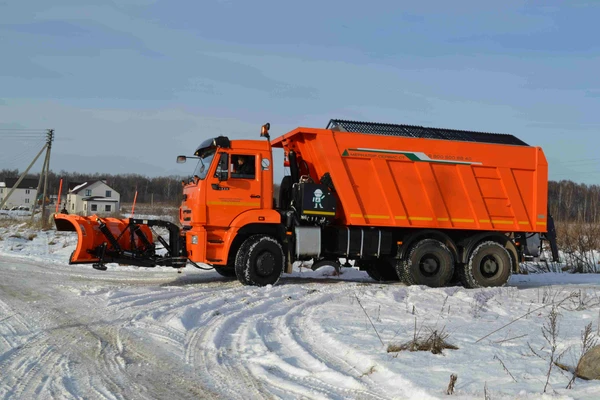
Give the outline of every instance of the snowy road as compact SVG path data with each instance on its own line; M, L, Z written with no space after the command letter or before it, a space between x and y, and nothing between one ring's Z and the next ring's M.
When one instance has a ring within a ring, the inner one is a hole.
M0 399L88 398L99 399L209 398L242 399L256 398L365 399L442 398L451 372L459 375L455 399L483 398L484 384L495 398L537 398L543 390L547 363L529 353L528 345L540 350L545 346L539 330L547 315L545 307L478 344L476 340L525 313L573 291L583 292L583 306L573 300L572 311L562 310L561 345L575 355L581 329L589 322L598 323L600 276L555 275L541 279L531 276L514 276L509 287L469 291L458 287L439 289L374 283L363 273L349 269L343 278L315 279L317 273L310 272L283 279L277 286L264 288L243 287L236 281L228 281L213 272L186 270L180 275L169 269L110 268L103 273L86 266L70 266L51 261L44 262L0 256ZM387 344L407 342L413 335L415 319L420 329L445 329L457 350L446 350L443 356L422 352L386 353ZM599 383L578 381L573 390L564 390L569 377L555 370L551 380L554 398L600 398ZM548 286L554 279L571 281L569 285ZM507 374L497 358L501 359L514 378Z
M136 314L135 308L112 307L108 296L99 295L123 286L132 287L148 285L158 285L168 279L145 282L132 279L106 276L106 280L87 278L71 268L45 267L19 260L0 261L0 332L0 368L2 375L0 386L0 397L28 399L39 398L74 398L81 397L104 398L196 398L210 395L197 378L192 370L174 361L173 357L127 329ZM89 281L93 282L93 291L86 291L90 286ZM95 275L86 269L82 271Z
M283 291L277 288L245 288L235 281L225 281L214 272L178 275L171 270L99 272L87 267L53 265L49 267L18 259L0 262L0 367L4 374L0 386L0 396L6 398L73 398L90 396L96 398L256 398L284 397L341 398L385 399L386 395L367 379L357 379L361 372L335 355L337 348L320 348L318 341L322 338L321 327L311 321L312 305L321 305L347 289L341 286L323 293L316 289L306 289L301 279ZM303 298L302 302L294 301L294 297ZM307 285L318 287L321 283Z

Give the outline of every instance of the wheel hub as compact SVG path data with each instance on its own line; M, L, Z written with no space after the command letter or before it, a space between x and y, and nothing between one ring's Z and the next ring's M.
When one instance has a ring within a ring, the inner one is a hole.
M267 252L263 252L257 257L256 264L257 273L262 276L267 276L274 272L275 266L275 257L271 253Z
M484 257L481 263L480 267L482 275L488 278L493 276L498 272L499 268L498 260L494 257L490 255L485 257Z
M433 276L439 271L440 265L440 261L436 256L432 255L426 255L420 260L419 267L422 273L427 276Z

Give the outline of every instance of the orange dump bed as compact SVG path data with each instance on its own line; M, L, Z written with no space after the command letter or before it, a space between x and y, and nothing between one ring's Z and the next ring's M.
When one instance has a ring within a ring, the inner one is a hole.
M340 224L360 226L378 226L453 229L488 230L511 232L546 232L548 165L542 149L538 147L464 141L431 139L343 132L327 129L299 128L273 140L273 147L283 147L286 153L292 150L296 152L302 175L307 173L317 182L328 172L339 200L337 214Z

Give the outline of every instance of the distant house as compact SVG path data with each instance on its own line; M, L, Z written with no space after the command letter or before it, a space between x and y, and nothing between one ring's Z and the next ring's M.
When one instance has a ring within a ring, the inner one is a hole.
M97 181L80 183L70 183L65 206L66 210L71 214L75 214L87 216L96 214L100 215L113 213L119 211L120 207L120 194L102 180Z
M4 207L6 209L10 209L16 207L25 207L31 209L35 201L36 201L38 180L34 179L23 179L19 184L16 190L11 195ZM0 204L2 203L18 180L18 178L7 178L3 179L0 179Z

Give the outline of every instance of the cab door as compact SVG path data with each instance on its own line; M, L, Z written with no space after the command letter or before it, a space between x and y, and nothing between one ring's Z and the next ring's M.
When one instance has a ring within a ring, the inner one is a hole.
M263 208L263 197L261 181L261 171L258 164L260 160L260 154L240 151L221 152L214 173L208 178L207 193L207 225L215 227L227 227L239 215L247 210ZM243 170L240 166L240 158L244 158L245 165Z

